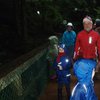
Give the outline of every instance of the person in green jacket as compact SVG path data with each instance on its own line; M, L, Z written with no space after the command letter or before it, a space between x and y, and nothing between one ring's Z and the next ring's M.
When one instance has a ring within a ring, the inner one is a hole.
M56 73L53 67L53 63L58 54L58 37L56 36L51 36L47 39L49 40L49 45L47 50L47 54L46 58L47 60L49 72L49 78L51 79L55 79L56 77Z

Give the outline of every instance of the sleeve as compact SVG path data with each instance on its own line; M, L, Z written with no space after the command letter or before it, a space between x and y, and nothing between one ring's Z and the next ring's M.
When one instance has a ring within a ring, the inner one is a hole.
M74 32L74 43L76 40L76 32Z
M75 46L74 55L73 59L76 60L77 59L79 55L80 46L80 42L79 39L80 41L79 35L78 33L76 40Z
M74 45L75 47L76 37L76 32L74 32Z

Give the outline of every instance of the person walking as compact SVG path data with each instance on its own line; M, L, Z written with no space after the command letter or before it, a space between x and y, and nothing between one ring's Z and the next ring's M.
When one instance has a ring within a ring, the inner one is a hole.
M75 46L74 57L73 56L74 61L75 61L80 58L89 59L94 60L98 59L98 62L96 66L96 70L97 72L100 66L100 36L97 32L92 29L93 24L92 20L90 16L86 16L83 20L83 25L84 29L80 32L78 34L76 40Z
M68 52L65 46L65 44L60 44L58 47L58 55L56 59L57 60L55 60L53 65L55 70L56 70L57 77L58 89L58 100L63 100L63 96L62 91L64 85L66 89L66 92L68 100L70 99L70 74L71 76L70 71L71 66L72 62L71 64L71 59L72 58L68 57L67 53L68 55Z
M95 93L94 88L94 83L93 81L94 73L96 65L96 61L90 59L86 59L82 58L83 59L78 59L74 64L74 68L73 66L74 70L74 73L78 81L76 85L74 87L72 91L71 97L70 100L98 100L98 99Z
M73 25L70 21L67 25L66 30L63 34L61 41L61 43L65 44L66 47L69 51L69 56L72 57L73 57L74 49L75 42L76 38L76 34L74 30L73 29Z

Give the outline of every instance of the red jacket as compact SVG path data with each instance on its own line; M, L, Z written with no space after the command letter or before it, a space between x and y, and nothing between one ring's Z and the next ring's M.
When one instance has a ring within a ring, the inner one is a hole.
M75 47L74 58L75 59L80 58L78 57L89 59L95 59L97 56L97 54L99 59L98 59L100 62L100 35L96 32L93 30L92 30L89 32L88 32L84 30L80 32L77 36Z

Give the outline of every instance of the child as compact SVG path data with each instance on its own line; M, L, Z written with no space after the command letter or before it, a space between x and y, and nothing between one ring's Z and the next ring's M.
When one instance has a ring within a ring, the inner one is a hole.
M95 60L85 59L80 59L76 61L74 65L74 72L78 80L78 82L74 88L72 92L72 94L70 100L97 100L97 98L94 91L93 82L94 71L95 73L94 69L95 71L96 61Z
M53 63L55 58L57 57L58 53L58 38L55 36L51 36L47 39L49 39L49 45L47 53L47 59L49 72L49 78L52 80L56 78L56 73L53 67Z
M60 44L58 47L58 55L55 62L54 63L54 67L56 70L57 77L58 81L57 79L58 83L58 100L62 100L62 91L63 85L65 85L68 98L68 100L69 100L70 96L70 77L71 73L70 75L71 60L67 55L67 51L65 47L65 44Z

